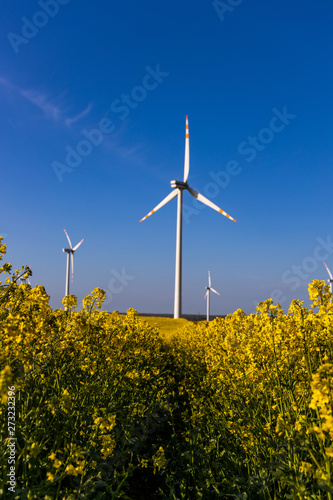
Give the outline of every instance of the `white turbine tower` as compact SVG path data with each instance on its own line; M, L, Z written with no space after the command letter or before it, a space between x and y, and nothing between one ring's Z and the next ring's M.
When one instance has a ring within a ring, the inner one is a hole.
M325 262L323 262L324 266L325 266L330 277L330 280L329 278L328 283L330 283L330 291L332 294L333 286L333 277L328 267Z
M211 320L210 319L210 291L218 295L220 295L221 294L211 287L211 280L210 271L208 271L208 287L205 287L206 289L207 290L205 295L204 298L207 298L207 321Z
M63 252L67 252L67 260L66 275L66 279L65 296L69 295L69 285L70 265L70 257L71 255L72 276L71 282L72 281L73 283L74 265L74 253L84 240L83 238L73 249L71 242L71 241L65 229L64 230L64 231L70 246L70 248L63 248Z
M236 222L233 218L220 208L202 195L190 187L187 182L189 173L189 139L188 118L186 115L186 128L185 149L184 172L184 181L172 180L171 183L171 187L174 188L168 196L164 199L150 212L142 219L139 221L141 222L150 216L166 204L175 197L178 196L177 213L176 253L175 278L174 316L174 318L178 318L181 316L182 306L181 302L182 290L182 207L183 191L188 190L191 195L201 202L232 220Z

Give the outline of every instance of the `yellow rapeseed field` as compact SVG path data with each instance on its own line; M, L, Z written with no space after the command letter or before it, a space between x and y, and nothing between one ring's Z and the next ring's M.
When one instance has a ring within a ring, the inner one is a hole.
M145 316L140 316L140 320L147 322L149 326L157 328L161 336L167 341L168 341L175 335L177 331L185 326L191 327L193 323L183 318L176 319L167 317Z
M153 320L140 319L135 310L129 309L126 315L99 311L106 293L97 287L83 301L82 308L78 311L76 296L70 295L63 300L65 310L52 310L45 289L41 286L18 285L19 276L31 272L27 267L12 273L10 264L3 263L0 272L8 276L0 285L0 354L1 498L34 499L185 499L333 499L333 312L332 297L325 282L315 280L309 285L310 309L295 299L286 313L270 299L259 304L256 314L246 315L242 310L210 322L193 323L183 320L175 333L175 323L166 321L162 336ZM0 237L0 258L5 255L6 248Z

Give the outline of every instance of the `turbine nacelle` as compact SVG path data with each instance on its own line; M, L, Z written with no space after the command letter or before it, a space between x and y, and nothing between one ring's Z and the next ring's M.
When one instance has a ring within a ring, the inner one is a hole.
M183 182L178 180L172 180L170 183L172 188L176 188L184 190L184 189L188 189L189 186L188 186L187 182Z
M67 252L70 253L75 251L73 249L63 248L62 250L63 252Z

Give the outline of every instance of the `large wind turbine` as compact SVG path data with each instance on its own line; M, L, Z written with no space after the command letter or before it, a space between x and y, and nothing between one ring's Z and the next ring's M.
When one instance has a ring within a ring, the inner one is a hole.
M73 249L71 242L71 241L65 229L64 230L64 231L70 246L70 248L63 248L63 252L67 252L67 260L66 275L66 279L65 296L69 295L69 285L70 265L70 257L71 255L72 276L71 282L72 281L73 283L74 265L74 253L84 240L83 238Z
M210 319L210 291L218 295L220 295L221 294L211 287L211 280L210 271L208 271L208 287L205 287L207 291L204 297L205 299L207 296L207 321L211 320Z
M178 196L177 211L177 224L176 247L175 282L174 313L174 318L179 318L181 315L182 275L182 207L183 191L188 190L191 195L201 202L232 220L236 222L233 218L220 208L205 197L190 187L187 182L189 173L189 139L188 116L186 116L186 129L185 148L184 171L184 181L172 180L170 185L173 189L169 195L164 199L150 212L142 219L139 221L141 222L150 216L166 204L175 197Z
M330 283L330 291L332 294L333 286L333 277L328 267L325 262L323 262L324 266L325 266L330 277L331 278L327 281Z

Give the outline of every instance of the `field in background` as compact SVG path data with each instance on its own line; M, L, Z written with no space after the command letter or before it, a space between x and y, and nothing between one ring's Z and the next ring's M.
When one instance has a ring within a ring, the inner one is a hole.
M152 327L157 328L162 336L166 340L170 340L175 333L180 329L184 327L190 328L196 324L184 318L177 319L165 317L151 316L139 316L139 320L145 321Z

